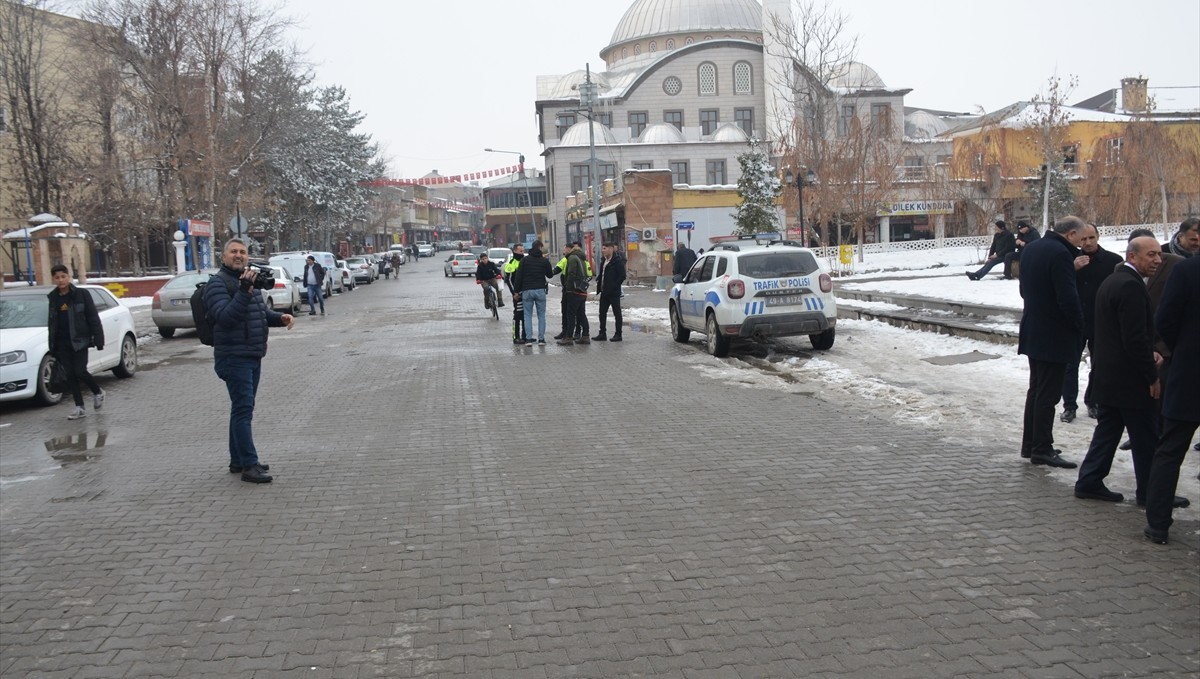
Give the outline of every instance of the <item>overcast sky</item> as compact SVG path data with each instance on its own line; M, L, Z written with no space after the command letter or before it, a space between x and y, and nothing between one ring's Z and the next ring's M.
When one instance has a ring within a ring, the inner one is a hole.
M307 52L321 84L340 84L348 90L353 106L367 115L364 129L382 144L396 177L416 177L435 169L449 175L507 166L517 157L483 153L485 147L525 152L529 164L542 168L534 114L535 76L568 73L590 63L594 72L604 70L599 54L632 0L498 0L378 1L283 0L282 11L300 22L294 38ZM1009 0L1003 3L954 0L846 0L840 3L859 39L858 59L874 68L889 87L912 89L905 104L954 111L993 110L1039 92L1053 74L1079 76L1079 86L1068 100L1074 102L1118 86L1122 76L1143 75L1155 86L1200 84L1200 0Z

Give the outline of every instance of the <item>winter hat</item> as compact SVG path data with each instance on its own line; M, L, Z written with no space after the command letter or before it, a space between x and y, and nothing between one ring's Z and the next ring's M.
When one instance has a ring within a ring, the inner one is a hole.
M995 225L1003 230L1006 230L1007 226L1005 221L1001 219L995 221Z

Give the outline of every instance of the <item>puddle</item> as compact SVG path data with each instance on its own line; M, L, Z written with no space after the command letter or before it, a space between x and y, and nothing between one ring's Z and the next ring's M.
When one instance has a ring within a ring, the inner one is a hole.
M52 458L63 466L94 460L100 458L101 454L95 451L106 446L108 432L85 432L53 438L44 442L45 448Z

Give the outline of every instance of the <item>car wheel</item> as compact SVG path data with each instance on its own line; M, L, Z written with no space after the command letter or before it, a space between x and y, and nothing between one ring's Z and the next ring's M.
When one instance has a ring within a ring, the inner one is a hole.
M48 385L50 376L50 361L52 360L50 355L45 355L42 360L39 367L37 381L35 399L43 405L54 405L60 402L64 395L61 393L50 392Z
M450 277L450 273L449 272L444 270L444 276L446 277Z
M266 301L266 306L269 310L274 311L275 307L273 299L269 296L267 296Z
M729 352L731 342L730 338L722 334L716 320L714 313L710 312L707 317L706 322L706 347L709 353L715 357L721 358L727 356Z
M670 321L670 325L673 337L676 342L686 343L690 336L690 330L683 326L677 306L673 304L669 308Z
M158 331L161 337L168 339L174 337L177 328L172 327L159 327Z
M813 348L817 350L828 350L833 346L835 339L835 328L831 328L821 333L813 335L809 335L810 342Z
M132 377L138 368L137 347L136 340L132 334L126 334L122 341L120 359L120 363L111 370L118 378L128 378Z

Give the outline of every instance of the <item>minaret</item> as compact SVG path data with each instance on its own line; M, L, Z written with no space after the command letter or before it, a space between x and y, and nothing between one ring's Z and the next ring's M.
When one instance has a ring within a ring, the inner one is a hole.
M795 143L792 124L795 116L794 68L790 55L794 46L788 43L795 39L795 29L791 9L791 0L762 0L763 11L764 77L764 90L766 115L766 132L772 155L781 155L784 148L793 148Z

